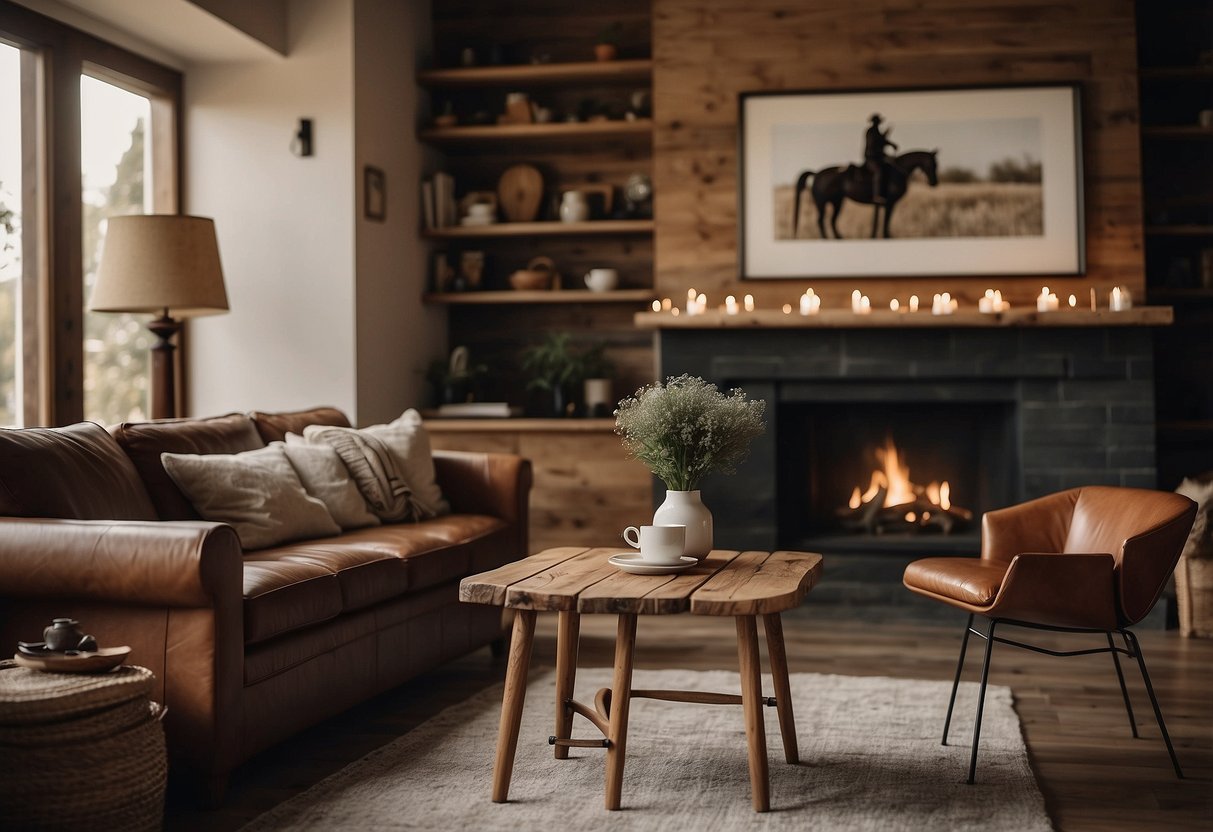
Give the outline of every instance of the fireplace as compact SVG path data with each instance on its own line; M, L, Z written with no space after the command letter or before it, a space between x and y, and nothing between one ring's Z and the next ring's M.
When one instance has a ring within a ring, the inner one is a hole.
M658 344L661 376L695 373L726 389L739 386L768 403L768 432L753 443L750 459L733 476L712 478L703 484L704 499L714 513L717 547L741 549L806 548L828 553L896 551L907 555L978 551L981 512L1078 485L1155 486L1151 332L1140 327L996 327L977 329L942 326L916 329L806 327L798 329L661 329ZM835 509L848 504L855 486L868 487L872 465L863 455L882 445L890 432L918 484L949 480L951 502L973 511L973 523L948 535L933 532L857 533L840 525Z
M929 547L936 551L967 551L977 549L980 512L1011 502L1010 484L1014 481L1014 408L1009 402L901 401L876 404L869 402L787 402L779 405L780 452L777 459L778 537L780 547L811 550L900 551Z

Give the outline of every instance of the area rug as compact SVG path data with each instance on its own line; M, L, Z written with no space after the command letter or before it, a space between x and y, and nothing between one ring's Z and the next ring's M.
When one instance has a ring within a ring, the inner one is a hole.
M509 804L490 802L491 777L502 694L501 685L486 689L252 821L244 830L525 830L529 829L624 830L981 830L985 832L1044 832L1052 828L1031 769L1009 688L994 685L987 694L976 786L965 785L977 684L963 683L952 730L954 745L942 747L938 739L950 685L944 682L794 673L791 680L802 764L785 764L774 708L764 708L771 777L771 812L759 815L751 810L743 714L739 706L692 705L633 699L621 812L603 810L604 749L571 749L571 759L558 762L546 741L553 728L554 674L534 674L528 688ZM740 688L736 672L664 670L635 672L634 687L735 692ZM597 688L610 685L610 669L581 670L576 698L590 703ZM584 719L575 717L574 737L592 738L598 733ZM767 676L763 692L773 690Z

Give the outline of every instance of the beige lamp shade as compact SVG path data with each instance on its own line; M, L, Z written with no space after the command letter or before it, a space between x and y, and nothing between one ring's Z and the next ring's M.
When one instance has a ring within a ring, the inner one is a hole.
M187 317L221 313L229 309L223 278L213 219L175 215L131 215L110 218L95 285L89 307L91 311L168 313L171 317Z

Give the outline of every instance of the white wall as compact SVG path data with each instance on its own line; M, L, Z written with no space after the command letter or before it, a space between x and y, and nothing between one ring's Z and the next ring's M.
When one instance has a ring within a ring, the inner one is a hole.
M249 409L291 409L326 403L340 407L356 418L354 179L353 0L289 0L289 58L189 66L185 76L185 211L215 218L231 313L191 322L188 376L190 413L202 415ZM315 155L306 159L292 155L288 146L300 116L314 119Z
M429 49L429 2L402 3L397 0L355 0L354 24L355 132L355 167L359 209L355 230L356 266L356 322L357 416L360 425L390 420L407 408L422 405L426 391L422 372L430 359L441 354L445 343L445 309L424 307L420 302L427 275L427 250L418 238L420 181L425 160L415 132L419 93L414 80L414 66L426 56L418 56L418 48ZM364 164L384 170L388 200L386 222L369 221L361 215Z

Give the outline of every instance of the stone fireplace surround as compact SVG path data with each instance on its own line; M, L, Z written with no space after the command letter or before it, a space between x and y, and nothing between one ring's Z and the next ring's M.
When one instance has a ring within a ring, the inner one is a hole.
M1155 464L1152 341L1149 328L1135 326L942 328L661 328L657 333L660 377L689 373L704 377L722 388L743 387L750 396L768 401L768 432L753 443L750 457L734 476L713 478L703 485L704 499L715 515L717 547L744 549L794 548L798 541L780 539L778 460L789 444L780 437L797 426L779 423L780 404L821 402L928 403L945 409L952 402L1000 402L1010 406L1010 480L1004 492L1010 504L1074 486L1100 484L1155 488Z

